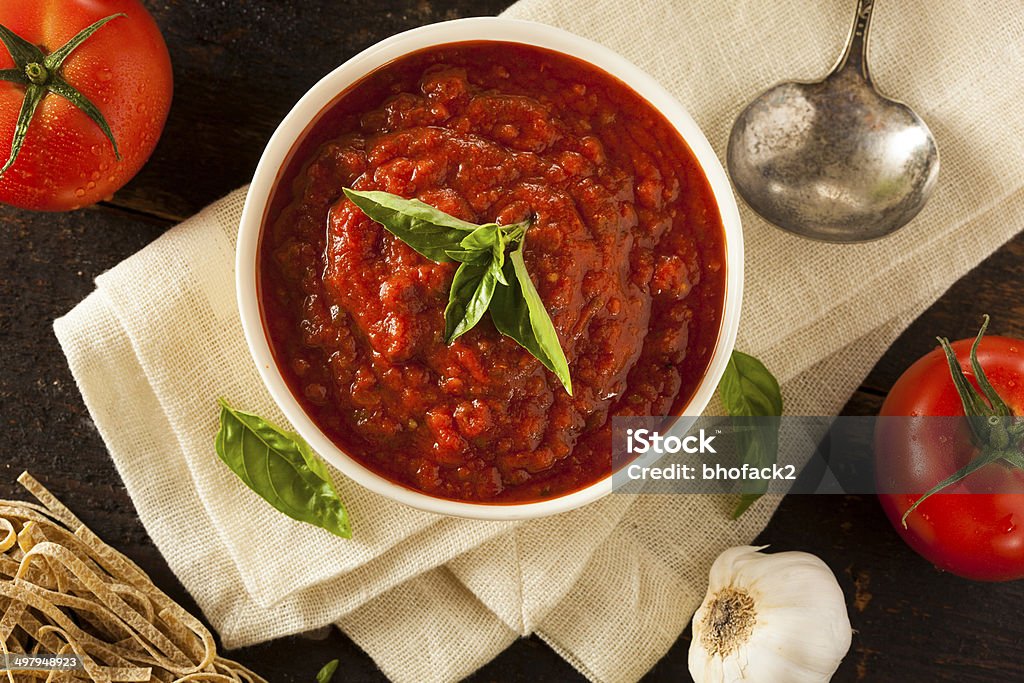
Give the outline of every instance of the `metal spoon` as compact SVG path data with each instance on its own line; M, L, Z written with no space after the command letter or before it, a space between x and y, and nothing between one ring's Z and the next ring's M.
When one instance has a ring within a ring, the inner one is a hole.
M873 86L868 67L867 42L874 0L858 0L856 17L843 52L827 77L817 82L782 82L760 95L738 116L730 136L726 161L731 176L741 196L753 210L778 227L804 237L833 242L858 242L880 238L904 226L921 210L935 186L940 164L935 140L927 125L906 105L884 97Z

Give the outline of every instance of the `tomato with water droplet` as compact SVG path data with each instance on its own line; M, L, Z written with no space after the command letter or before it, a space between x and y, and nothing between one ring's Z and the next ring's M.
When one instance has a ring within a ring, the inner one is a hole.
M939 347L916 362L897 380L882 406L875 436L875 464L880 503L897 532L913 549L941 569L975 580L1000 581L1024 578L1024 469L1011 463L1014 452L1024 457L1020 434L999 451L1010 456L994 460L926 498L922 495L984 453L987 447L968 426L963 400L955 385L947 355ZM1020 340L985 335L978 344L976 358L984 376L1012 416L999 420L1008 425L1020 424L1024 411L1024 346ZM949 345L968 385L982 396L982 386L969 358L974 339L965 339ZM910 419L890 419L916 415L924 417Z
M59 77L98 109L118 150L94 118L52 88L41 98L14 162L0 176L0 202L30 209L60 211L92 204L114 194L140 170L155 148L169 111L173 88L170 57L157 24L138 0L14 0L0 3L0 24L48 56L70 42L79 32L108 17L113 17L73 49L58 68L34 77L44 86ZM0 167L12 156L16 124L29 88L23 80L0 80ZM6 46L0 43L0 69L13 73L18 64ZM95 182L83 187L83 178L92 178Z

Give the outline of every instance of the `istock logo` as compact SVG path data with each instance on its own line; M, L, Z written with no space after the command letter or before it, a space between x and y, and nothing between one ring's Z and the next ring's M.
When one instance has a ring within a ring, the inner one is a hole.
M663 436L656 431L645 429L626 429L626 444L627 452L631 454L645 454L649 452L668 454L715 454L717 450L711 445L716 435L707 435L704 429L700 429L698 433L682 437L673 435Z

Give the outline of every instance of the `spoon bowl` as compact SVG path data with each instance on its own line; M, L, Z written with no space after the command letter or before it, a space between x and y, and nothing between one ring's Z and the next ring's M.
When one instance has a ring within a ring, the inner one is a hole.
M821 82L781 82L754 99L737 118L730 135L726 163L737 190L752 209L774 225L804 237L831 242L859 242L882 238L903 226L919 213L935 187L940 162L934 137L925 122L906 105L883 96L873 86L867 66L866 39L874 2L860 0L854 25L844 51L833 70Z

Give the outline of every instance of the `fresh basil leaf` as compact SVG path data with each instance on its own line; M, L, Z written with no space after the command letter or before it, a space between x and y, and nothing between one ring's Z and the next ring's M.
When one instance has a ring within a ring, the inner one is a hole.
M335 673L339 666L339 659L334 659L325 664L318 673L316 677L316 683L330 683Z
M475 224L463 221L416 199L406 199L386 192L374 191L363 192L345 188L344 193L366 215L425 257L436 262L449 262L453 260L446 254L446 249L458 249L463 239L478 229Z
M528 224L524 222L505 226L501 226L495 223L484 224L461 241L459 249L445 249L446 254L452 259L464 263L473 263L478 264L490 261L492 270L497 281L504 285L508 284L502 271L505 260L505 252L507 245L521 238Z
M505 251L507 243L504 231L499 231L493 244L491 250L490 271L497 282L507 287L509 283L503 271L505 261Z
M738 452L742 454L742 462L759 469L770 468L777 462L778 455L780 420L776 417L731 416L730 420L735 437ZM768 479L744 480L739 500L732 513L732 518L737 519L757 500L766 492L769 484Z
M502 270L504 264L506 241L504 236L506 228L495 223L483 224L472 233L463 239L458 250L447 249L446 254L451 258L462 263L483 264L489 264L493 277L502 284L508 285ZM518 223L511 227L519 227Z
M496 279L489 264L479 265L462 263L456 272L449 294L449 303L445 311L446 327L445 338L449 345L460 336L471 329L479 322L490 305L496 284Z
M568 393L572 396L572 387L568 364L558 338L557 333L540 297L527 272L523 254L525 237L509 255L504 267L504 274L510 285L497 287L492 299L490 310L493 322L499 331L517 341L559 378Z
M770 467L778 461L779 420L765 420L764 418L781 416L783 411L783 401L778 381L760 360L734 349L718 387L718 393L728 414L732 416L739 450L743 455L743 461L759 468ZM738 504L731 515L735 519L742 515L767 489L768 480L750 480L745 485ZM743 418L762 418L746 420Z
M471 250L490 250L495 242L498 241L501 230L501 226L495 223L487 223L479 226L471 233L463 238L459 245L464 249Z
M221 399L220 427L215 440L215 449L221 460L251 489L278 510L297 520L315 525L343 538L351 538L351 525L346 511L331 481L326 467L301 437L277 427L256 415L233 409L225 400Z
M762 362L751 356L734 350L718 387L718 392L729 415L738 416L774 416L781 415L783 411L782 397L778 382Z
M445 252L450 259L461 263L476 264L488 264L493 258L491 249L481 250L470 250L458 248L456 249L446 249Z

